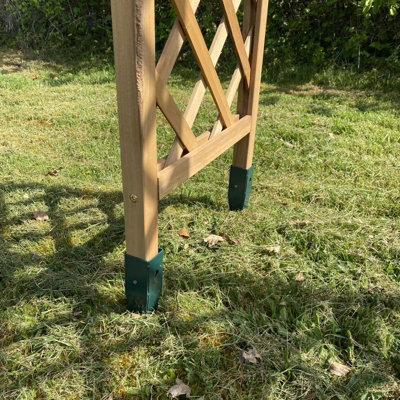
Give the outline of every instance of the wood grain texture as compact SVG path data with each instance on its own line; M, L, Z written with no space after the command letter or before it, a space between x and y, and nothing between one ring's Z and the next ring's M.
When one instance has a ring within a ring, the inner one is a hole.
M163 50L158 61L156 68L158 74L162 82L166 84L175 64L183 45L185 41L185 34L182 28L178 18L175 21ZM200 0L190 0L190 3L195 13L199 5Z
M202 74L200 74L188 103L188 105L185 111L184 116L190 127L192 127L198 113L207 88L207 84ZM209 50L209 53L214 66L216 66L228 36L228 28L226 24L225 17L223 17L221 22L218 27L216 33ZM173 144L165 162L165 166L168 166L177 160L182 156L184 149L179 139L176 139ZM242 1L242 0L233 0L234 8L236 13ZM228 100L229 107L231 105Z
M254 15L255 21L255 26L254 39L251 60L251 84L248 97L246 114L252 116L252 127L249 135L243 139L236 145L234 150L233 165L246 169L250 168L253 162L254 144L257 125L257 116L258 112L263 59L264 54L265 37L269 0L258 0L256 4L256 11ZM246 106L246 103L241 103L241 107ZM242 113L244 110L240 110Z
M235 98L235 96L242 81L243 73L239 65L238 65L235 70L230 82L229 86L226 92L226 97L229 105L231 106ZM221 121L219 118L214 125L210 135L210 139L219 134L223 130L223 126ZM253 29L250 29L250 32L249 32L245 42L245 49L248 56L250 53L251 45L252 41Z
M159 185L159 198L161 199L182 183L198 172L245 136L249 134L251 127L251 116L246 116L222 132L215 138L206 142L171 165L165 168L158 173Z
M239 59L239 63L241 67L247 86L250 87L250 81L251 69L248 55L246 51L241 32L239 23L234 6L231 0L220 0L221 4L223 7L226 20L231 35L235 50L237 54Z
M179 17L180 22L186 34L187 39L191 45L194 54L201 69L204 78L215 102L221 117L221 119L225 127L231 126L233 122L232 114L224 94L222 86L210 56L205 42L199 26L192 8L186 0L171 0L174 7Z
M157 103L159 107L175 132L184 147L190 152L198 146L196 138L187 122L168 90L165 84L162 82L157 73L156 74L156 81Z
M154 2L145 0L111 0L117 88L120 140L124 200L126 248L128 254L147 260L152 259L158 252L158 226L157 221L158 211L157 167L156 124L155 59L155 41ZM130 200L131 195L137 196L136 204Z

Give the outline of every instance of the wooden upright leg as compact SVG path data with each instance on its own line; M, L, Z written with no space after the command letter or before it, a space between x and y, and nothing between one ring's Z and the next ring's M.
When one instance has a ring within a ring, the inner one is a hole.
M243 27L245 36L249 28L254 24L254 37L251 55L251 72L250 87L246 89L246 85L242 84L240 89L238 103L238 112L241 116L248 115L252 116L251 132L235 145L230 179L229 196L230 208L233 210L240 210L246 207L250 195L254 170L253 163L254 144L257 125L257 119L264 50L266 25L267 21L268 8L269 0L246 0L244 22Z
M125 264L126 278L125 283L129 309L142 312L150 311L155 307L161 290L162 280L162 253L158 248L158 199L157 176L155 61L155 19L154 0L111 0L112 11L119 122L125 218L126 254Z

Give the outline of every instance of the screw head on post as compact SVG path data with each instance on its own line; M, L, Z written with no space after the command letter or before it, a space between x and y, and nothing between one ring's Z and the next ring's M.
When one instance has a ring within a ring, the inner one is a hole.
M131 194L129 197L130 201L135 204L138 202L138 196L134 194Z

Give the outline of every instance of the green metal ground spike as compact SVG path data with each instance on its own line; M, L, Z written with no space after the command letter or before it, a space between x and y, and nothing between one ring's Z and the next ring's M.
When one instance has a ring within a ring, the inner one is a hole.
M252 184L254 172L254 165L248 169L238 167L231 165L230 175L229 190L228 195L230 210L233 211L237 211L245 209L248 203L250 196L252 188Z
M126 254L125 255L125 288L128 305L128 309L134 312L147 313L151 312L156 308L161 292L162 288L163 272L162 268L164 251L162 249L152 260L148 261Z

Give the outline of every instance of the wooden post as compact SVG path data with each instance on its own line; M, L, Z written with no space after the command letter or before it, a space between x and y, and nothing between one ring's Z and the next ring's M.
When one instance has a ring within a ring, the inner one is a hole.
M159 294L153 291L160 291L162 277L160 260L161 255L158 248L158 188L157 165L156 125L155 47L155 19L154 0L111 0L118 104L121 156L124 200L126 248L127 254L125 263L126 273L126 286L129 308L136 311L150 311L155 305Z
M229 193L229 202L231 210L243 210L247 205L250 196L254 171L253 162L254 147L257 124L257 117L259 105L259 99L264 51L266 26L269 0L246 0L243 28L243 37L245 37L250 27L254 24L254 38L250 57L251 61L251 74L249 87L242 83L240 88L238 102L238 112L240 116L250 115L252 120L250 133L242 139L235 145L234 150L233 161L230 174Z
M268 6L269 0L246 0L245 9L244 29L254 21L255 25L254 38L251 55L251 84L248 93L245 85L241 85L241 89L239 93L238 112L241 115L252 115L252 125L250 134L236 144L234 150L233 165L245 169L252 168L255 137L257 125L257 117L259 105L260 86L261 82L264 51L266 26L267 22Z
M268 5L268 0L245 0L245 13L242 36L236 14L241 0L219 0L225 13L210 49L206 45L195 12L200 0L170 0L180 20L175 24L156 68L155 62L155 0L111 0L112 10L122 168L125 216L126 247L125 268L125 285L129 309L142 312L152 311L156 305L162 289L162 270L163 252L158 249L158 200L203 168L230 147L235 145L229 190L229 203L232 210L244 209L248 201L252 184L253 170L252 162L255 137ZM202 72L191 98L187 111L182 115L168 89L166 83L186 35ZM224 92L215 67L228 33L231 35L239 60L227 92ZM205 132L196 138L191 129L208 86L219 113L219 118L211 132ZM157 104L175 131L177 138L169 156L157 162L156 119ZM232 115L230 107L242 79L238 102L238 115Z

